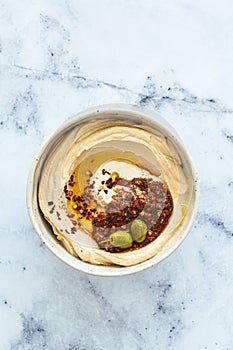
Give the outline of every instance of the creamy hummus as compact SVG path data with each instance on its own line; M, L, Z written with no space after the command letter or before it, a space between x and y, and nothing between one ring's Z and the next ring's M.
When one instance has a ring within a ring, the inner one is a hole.
M75 128L68 130L58 142L44 164L41 175L38 194L40 207L46 219L52 227L54 233L64 246L71 254L84 261L94 264L130 266L144 261L156 255L171 238L176 234L184 219L190 201L192 186L186 165L179 154L174 139L163 132L159 127L155 129L152 125L138 125L132 121L123 122L106 116L93 121L82 122ZM124 178L131 179L136 176L141 176L145 178L151 177L166 184L171 192L174 207L172 215L167 226L158 238L142 248L135 250L129 250L116 253L110 253L100 248L90 234L90 227L78 223L78 219L70 211L67 204L67 199L64 192L64 187L68 182L71 175L78 169L78 175L79 189L83 189L86 185L87 175L91 170L93 183L93 194L99 207L109 202L109 193L105 196L99 196L98 189L104 177L100 170L104 166L105 170L116 171Z

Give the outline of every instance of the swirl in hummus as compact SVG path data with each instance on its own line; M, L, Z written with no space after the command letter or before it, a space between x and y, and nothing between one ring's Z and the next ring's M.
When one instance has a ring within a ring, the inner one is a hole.
M159 129L145 124L139 125L130 120L126 122L106 116L83 122L75 128L69 129L57 143L47 159L42 170L38 192L39 204L44 216L51 226L56 237L71 254L84 261L94 264L130 266L144 261L156 255L163 247L178 231L185 217L192 193L192 185L189 180L190 176L185 163L178 151L174 139Z

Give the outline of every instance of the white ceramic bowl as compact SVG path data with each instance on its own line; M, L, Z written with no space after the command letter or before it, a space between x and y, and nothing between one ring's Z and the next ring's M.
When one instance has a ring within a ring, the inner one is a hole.
M183 144L176 132L167 122L167 121L152 111L135 107L131 105L123 104L111 104L94 107L80 113L62 125L48 140L41 149L34 163L29 175L27 189L27 205L30 218L35 230L44 244L59 258L68 265L80 271L94 275L107 276L117 276L126 275L140 271L157 264L171 254L183 241L189 232L195 219L198 207L199 187L196 173L189 155L185 149ZM93 265L80 260L66 251L52 233L52 229L44 217L40 209L38 201L38 187L40 179L41 170L46 159L46 156L60 137L68 130L76 126L77 122L86 118L94 118L102 113L109 113L114 119L114 115L122 116L124 118L138 118L139 121L146 121L158 127L173 138L173 140L185 159L192 177L193 190L192 201L188 207L188 211L182 226L182 233L174 235L158 254L146 261L129 267L120 267Z

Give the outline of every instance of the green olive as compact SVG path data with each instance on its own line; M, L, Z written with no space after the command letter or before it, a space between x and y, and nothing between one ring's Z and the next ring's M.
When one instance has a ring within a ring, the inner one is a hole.
M109 237L110 242L113 246L118 247L122 249L126 249L131 247L132 245L132 238L129 232L123 231L115 231L117 232L113 232Z
M131 227L131 233L134 241L138 242L139 243L143 242L145 240L147 233L147 226L145 222L139 219L135 219L132 224Z

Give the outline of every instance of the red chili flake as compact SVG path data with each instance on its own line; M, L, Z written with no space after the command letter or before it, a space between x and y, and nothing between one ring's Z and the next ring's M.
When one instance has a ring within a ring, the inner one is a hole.
M58 220L61 220L61 217L59 216L61 216L59 212L57 210L56 213Z
M54 204L50 211L50 212L52 215L55 209L55 205Z
M74 234L76 231L77 233L77 231L76 227L72 227L71 229L71 233Z
M110 178L106 180L106 186L109 187L107 186L112 185L113 181L111 177Z
M108 174L109 175L110 175L110 171L109 173L106 169L102 169L102 175Z

